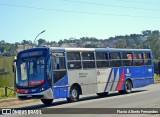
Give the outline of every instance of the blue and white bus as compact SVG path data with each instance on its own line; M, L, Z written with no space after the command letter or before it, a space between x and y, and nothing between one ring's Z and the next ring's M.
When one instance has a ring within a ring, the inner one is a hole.
M20 51L17 55L17 59L13 62L16 62L15 77L15 86L17 94L20 99L29 99L36 98L40 99L45 104L51 104L54 99L62 98L66 98L70 102L78 101L80 95L92 94L96 94L99 96L104 96L108 94L108 92L119 91L119 93L131 93L133 88L143 87L154 83L154 71L153 64L152 53L150 49L127 49L105 48L70 48L48 47L37 47Z

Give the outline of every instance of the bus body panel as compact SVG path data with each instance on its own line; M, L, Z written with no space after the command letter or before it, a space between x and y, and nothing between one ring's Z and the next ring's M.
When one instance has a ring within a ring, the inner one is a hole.
M123 78L125 78L124 75L124 68L110 68L110 72L107 77L108 77L108 79L105 85L105 89L104 87L103 92L107 92L121 90L123 89L123 84L125 79Z
M68 94L69 90L68 80L68 76L66 75L54 84L52 89L54 93L54 97L55 99L58 98L65 98L69 96L69 92Z
M131 73L131 77L133 82L133 88L136 88L146 86L150 84L153 84L154 82L154 76L153 78L154 75L153 70L153 66L143 66L139 67L131 67L131 71L130 69Z
M81 86L82 90L82 94L92 94L97 92L96 83L97 85L96 70L94 69L87 69L89 70L85 69L87 70L68 70L68 79L69 77L68 82L70 86L71 84L71 86L75 83L77 83Z
M104 69L96 69L96 71L97 75L96 73L97 79L97 89L98 89L97 93L105 92L106 83L107 83L111 72L111 68L108 68Z

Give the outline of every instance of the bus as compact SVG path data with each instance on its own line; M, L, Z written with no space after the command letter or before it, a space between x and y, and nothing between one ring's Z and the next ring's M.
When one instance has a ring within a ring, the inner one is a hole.
M133 88L137 88L146 86L154 83L154 71L152 53L151 49L127 49L105 48L72 48L50 47L38 47L34 48L23 50L18 53L16 58L18 58L13 62L16 64L14 72L15 72L15 88L19 99L40 99L46 106L52 103L54 99L62 98L66 98L70 102L74 102L79 100L79 95L96 94L99 96L106 96L110 92L119 91L117 92L125 94L131 93Z

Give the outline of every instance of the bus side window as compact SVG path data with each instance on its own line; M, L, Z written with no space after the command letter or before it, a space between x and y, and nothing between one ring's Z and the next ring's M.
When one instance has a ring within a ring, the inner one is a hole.
M94 52L82 52L82 60L83 68L86 69L84 68L88 69L91 68L95 68L95 63Z
M59 64L56 64L56 69L60 69L60 68Z
M60 63L57 63L56 59L58 58L54 58L52 63L54 64L52 66L53 70L60 69L59 64Z
M53 75L53 79L54 77L53 81L54 85L56 83L66 75L66 70L65 57L63 52L58 52L56 53L52 53L52 61Z
M143 58L143 53L134 53L133 56L134 60L134 64L135 66L139 66L144 65Z
M67 59L68 69L81 69L82 68L81 63L81 61L80 52L67 52Z
M109 63L108 54L107 52L96 52L96 62L97 68L105 68L109 67Z
M150 53L144 53L144 64L147 65L151 65L151 58Z
M121 64L120 52L111 52L109 53L110 61L110 67L119 67L123 64Z
M53 63L52 61L53 65L52 66L53 70L66 69L65 62L65 56L64 58L63 53L55 53L54 55L53 53L52 59Z
M132 53L123 52L122 55L123 66L132 66L133 65L132 58Z

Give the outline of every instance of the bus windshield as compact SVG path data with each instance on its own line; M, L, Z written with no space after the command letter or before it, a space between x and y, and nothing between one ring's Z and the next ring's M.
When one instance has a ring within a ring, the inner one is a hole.
M18 67L18 77L16 81L16 84L19 86L23 87L34 86L42 84L44 82L45 68L44 70L45 66L44 57L29 57L31 58L27 58L19 59L17 67Z

